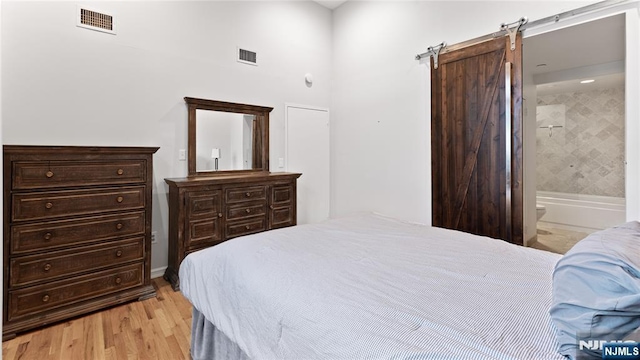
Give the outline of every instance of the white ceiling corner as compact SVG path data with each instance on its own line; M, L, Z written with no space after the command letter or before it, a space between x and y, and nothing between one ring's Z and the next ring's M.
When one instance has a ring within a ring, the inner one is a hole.
M348 0L312 0L315 2L323 6L332 10L338 7L347 1Z

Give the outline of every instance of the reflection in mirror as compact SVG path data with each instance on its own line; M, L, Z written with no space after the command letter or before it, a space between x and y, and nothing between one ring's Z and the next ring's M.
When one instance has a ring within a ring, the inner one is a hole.
M252 169L253 141L255 115L197 109L196 114L196 171L243 170Z

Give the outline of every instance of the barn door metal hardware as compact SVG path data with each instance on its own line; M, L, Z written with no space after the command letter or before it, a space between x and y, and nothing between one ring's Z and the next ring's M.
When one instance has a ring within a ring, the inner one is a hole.
M442 41L439 45L431 46L427 48L427 52L422 54L416 55L416 60L419 60L425 57L432 56L433 56L434 62L434 68L437 69L438 67L438 58L440 51L446 47L446 42Z
M502 23L500 26L500 30L505 31L510 38L511 50L515 50L516 36L521 26L527 23L528 21L527 17L522 17L517 21L510 23Z

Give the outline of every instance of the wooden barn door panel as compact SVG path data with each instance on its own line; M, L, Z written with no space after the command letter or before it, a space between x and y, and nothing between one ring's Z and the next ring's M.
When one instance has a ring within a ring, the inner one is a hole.
M438 69L432 68L432 155L433 225L507 240L522 245L521 130L521 81L520 37L515 51L510 50L508 37L489 41L440 55ZM511 231L509 231L506 191L506 136L505 101L506 95L505 72L506 62L512 63L512 95L512 153Z

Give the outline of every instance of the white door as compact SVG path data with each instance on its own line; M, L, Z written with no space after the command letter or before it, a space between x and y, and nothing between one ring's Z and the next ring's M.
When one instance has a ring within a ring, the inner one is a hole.
M286 167L287 171L303 173L297 183L297 224L316 223L328 219L330 208L330 143L329 110L295 105L286 105L285 129Z

